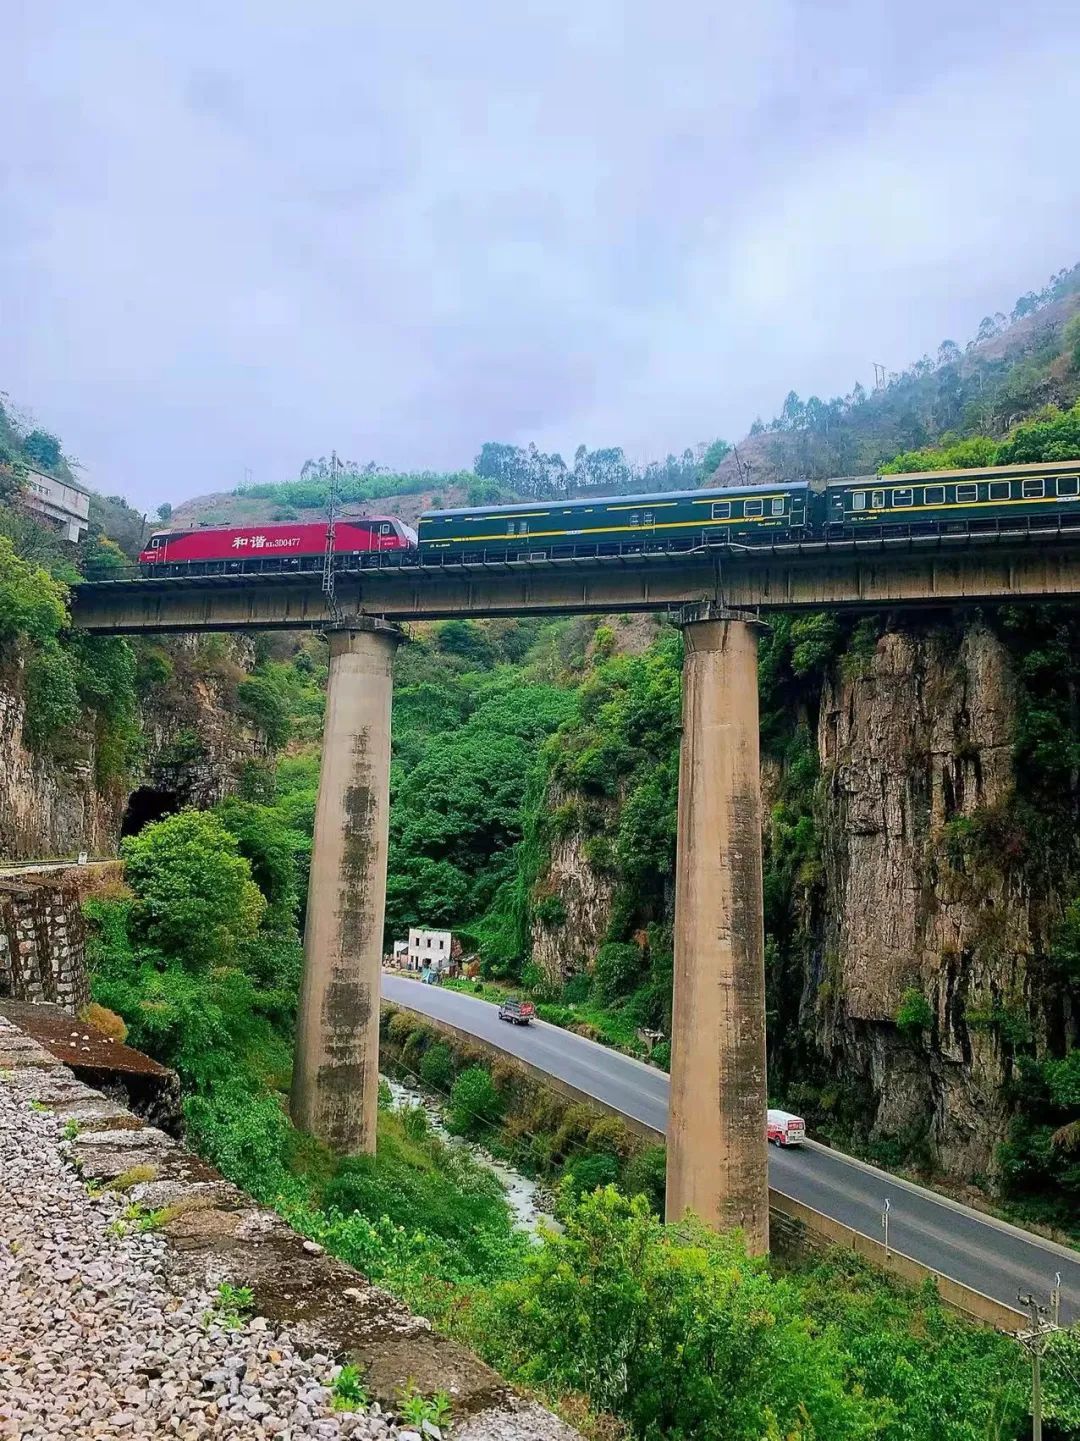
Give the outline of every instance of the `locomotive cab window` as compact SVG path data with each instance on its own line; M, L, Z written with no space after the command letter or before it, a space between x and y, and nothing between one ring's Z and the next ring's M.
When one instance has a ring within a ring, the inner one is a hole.
M783 515L784 511L784 500L781 496L771 500L771 514L775 516Z
M864 492L858 492L853 494L852 499L852 509L858 511L867 509L867 494Z
M1080 477L1072 476L1073 477L1062 476L1057 478L1057 494L1060 496L1076 496L1080 491Z
M159 548L161 542L159 537L152 537L150 544L150 548L155 549Z
M730 518L731 512L731 503L727 501L712 502L711 511L711 519L725 519Z
M385 523L380 524L379 531L381 535L388 535L392 533L392 524L383 522Z
M894 507L904 507L913 505L913 491L910 487L901 489L894 489L891 494L891 502Z
M945 488L942 486L929 486L925 488L924 497L924 503L928 505L939 505L944 503L945 499Z
M885 506L885 490L876 490L871 493L871 507L875 510L883 509Z
M978 489L976 484L965 484L956 486L956 499L958 503L968 503L977 501L978 497Z
M746 500L744 503L744 516L749 517L760 517L763 513L763 501L759 500Z
M1008 500L1011 495L1011 487L1009 482L1005 481L989 482L989 499L992 501Z
M1040 478L1029 478L1022 481L1022 494L1024 498L1043 498L1045 489L1044 479Z

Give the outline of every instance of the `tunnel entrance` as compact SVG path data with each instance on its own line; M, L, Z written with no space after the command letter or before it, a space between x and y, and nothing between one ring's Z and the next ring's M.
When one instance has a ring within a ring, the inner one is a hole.
M121 837L137 835L145 826L174 813L181 808L180 798L175 791L140 786L130 795L121 826Z

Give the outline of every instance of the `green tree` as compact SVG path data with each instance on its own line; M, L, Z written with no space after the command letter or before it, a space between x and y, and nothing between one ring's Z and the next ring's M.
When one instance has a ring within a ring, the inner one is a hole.
M29 464L46 471L55 471L62 465L63 457L59 440L49 433L39 429L34 429L27 434L22 443L23 453Z
M239 852L239 844L214 813L184 811L151 825L122 843L127 879L136 897L131 913L132 935L174 957L198 971L234 960L241 945L256 934L266 903L252 878L250 864Z
M761 1263L747 1260L738 1236L719 1236L694 1223L664 1228L642 1195L629 1201L610 1188L587 1196L565 1217L565 1231L528 1257L524 1277L496 1289L483 1321L504 1371L531 1385L551 1385L585 1393L595 1406L623 1418L636 1436L686 1441L761 1441L775 1422L778 1435L846 1441L878 1435L874 1405L843 1385L843 1360L833 1335L815 1336L799 1311L795 1293L770 1279Z

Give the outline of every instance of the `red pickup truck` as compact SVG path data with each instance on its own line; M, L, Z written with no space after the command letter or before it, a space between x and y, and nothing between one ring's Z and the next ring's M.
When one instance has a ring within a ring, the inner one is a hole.
M517 1025L528 1025L535 1015L535 1007L532 1002L515 997L510 995L501 1003L498 1010L499 1018Z

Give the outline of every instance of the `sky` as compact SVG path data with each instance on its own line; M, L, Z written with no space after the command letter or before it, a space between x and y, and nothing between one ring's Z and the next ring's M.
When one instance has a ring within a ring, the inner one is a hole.
M138 0L6 0L0 119L0 392L61 439L89 484L147 508L239 484L293 478L306 458L331 452L400 469L467 467L485 439L560 449L618 444L639 461L745 431L756 415L774 415L788 390L830 396L872 379L873 361L897 370L948 337L964 343L981 319L1080 259L1080 176L1075 72L1080 10L1073 0L993 7L980 0L764 0L738 7L686 0L472 0L464 6L413 0L375 7L356 0L190 0L171 6Z

